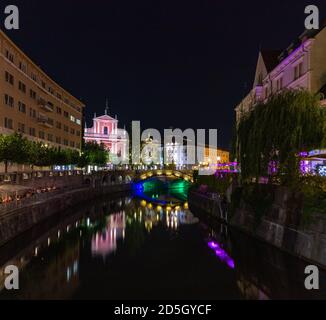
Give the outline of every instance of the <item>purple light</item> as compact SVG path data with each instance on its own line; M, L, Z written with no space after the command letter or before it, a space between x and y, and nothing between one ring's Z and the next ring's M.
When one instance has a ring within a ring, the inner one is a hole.
M301 160L300 163L300 173L304 175L304 174L308 174L310 170L309 166L309 162L304 160Z
M227 253L218 243L214 241L209 241L208 244L209 248L210 248L215 251L216 256L223 262L227 264L229 268L233 269L235 268L235 264L234 261Z
M302 152L300 152L299 155L301 157L307 157L309 155L308 152L304 151Z
M216 242L211 241L207 243L209 244L208 245L211 249L215 249L219 247L218 244L214 243Z
M273 175L273 174L277 173L278 169L278 162L276 161L270 161L268 165L268 173L269 175Z
M227 265L232 269L236 268L235 267L234 261L231 259L227 261Z

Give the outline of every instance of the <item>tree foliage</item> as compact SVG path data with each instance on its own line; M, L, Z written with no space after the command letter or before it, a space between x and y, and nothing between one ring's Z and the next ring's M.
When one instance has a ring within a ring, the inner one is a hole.
M7 136L0 135L0 161L5 163L5 171L7 171L8 162L14 162L20 164L26 163L29 155L29 147L28 140L17 133Z
M82 153L81 159L80 160L80 164L87 164L92 165L105 166L107 163L109 154L108 152L103 144L98 144L94 142L86 142L84 146Z
M273 96L264 104L259 104L251 111L243 116L237 127L236 144L236 154L241 166L241 174L243 179L262 176L266 176L268 172L268 166L272 161L277 164L279 175L284 183L292 180L299 175L299 161L298 152L305 151L326 146L326 132L325 128L326 118L326 110L320 106L320 97L303 90L285 90L279 94Z
M15 133L11 135L0 135L0 162L5 162L5 172L7 172L8 164L10 162L20 164L28 164L32 166L42 166L65 165L77 165L81 167L84 167L88 165L103 165L107 164L108 154L103 145L98 145L95 143L86 143L83 148L83 152L80 154L78 150L56 148L48 146L40 142L31 141L21 135L22 134Z

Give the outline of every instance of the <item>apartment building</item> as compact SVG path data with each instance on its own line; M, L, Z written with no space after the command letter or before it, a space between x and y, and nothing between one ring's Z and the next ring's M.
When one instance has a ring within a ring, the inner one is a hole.
M82 140L82 119L84 104L73 96L54 81L42 70L0 30L0 134L10 134L15 132L19 132L31 140L43 142L46 145L64 148L80 149Z
M236 112L237 122L240 120L241 116L253 108L257 103L266 102L271 95L281 91L285 88L290 89L297 89L302 88L310 91L316 93L320 92L326 95L326 30L325 25L319 31L307 30L303 33L283 51L273 50L261 50L259 53L253 85L252 89L248 94L235 109ZM326 105L326 99L320 102Z
M218 163L225 164L229 163L229 153L230 152L219 149L217 149L207 146L206 145L205 150L204 163L209 164L216 164Z

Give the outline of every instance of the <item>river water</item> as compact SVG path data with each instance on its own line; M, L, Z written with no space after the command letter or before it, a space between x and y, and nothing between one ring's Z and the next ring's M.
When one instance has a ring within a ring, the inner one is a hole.
M166 201L162 201L162 191L150 193L143 197L139 193L109 196L59 214L32 229L0 249L0 299L326 299L326 276L324 271L320 271L320 290L309 291L304 288L305 270L307 263L215 221L210 221L200 212L190 211L185 198L180 196L179 201L173 201L174 195L169 194ZM20 270L20 290L10 291L4 290L4 267L10 264L18 265Z

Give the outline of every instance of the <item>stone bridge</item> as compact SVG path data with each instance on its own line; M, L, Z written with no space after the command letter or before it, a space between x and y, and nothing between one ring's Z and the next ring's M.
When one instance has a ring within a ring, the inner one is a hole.
M142 171L134 170L108 171L93 173L90 175L84 175L84 183L92 185L94 187L105 186L110 185L130 183L148 179L155 177L168 177L178 179L182 179L193 183L193 170L177 170L159 169L157 170L152 170Z

